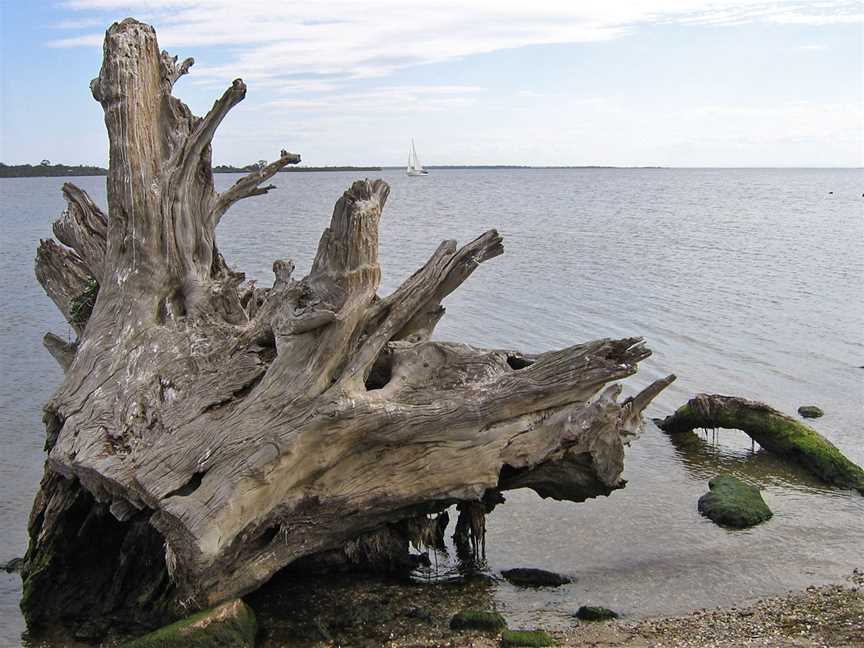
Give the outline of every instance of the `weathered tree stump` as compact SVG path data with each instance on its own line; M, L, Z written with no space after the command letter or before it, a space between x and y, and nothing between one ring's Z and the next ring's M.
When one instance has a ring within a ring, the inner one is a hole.
M54 227L59 243L43 240L37 255L36 276L79 336L71 345L48 333L45 344L66 371L64 381L45 408L48 459L31 518L22 607L32 629L50 623L95 623L94 634L119 621L146 626L250 592L297 558L361 547L363 539L402 528L405 539L438 522L427 517L454 504L480 502L487 492L528 487L542 495L579 501L620 488L625 443L638 431L643 409L674 377L661 380L619 403L620 385L650 353L639 338L598 340L536 355L436 341L430 337L444 310L440 303L482 263L502 253L502 238L492 229L462 247L444 240L426 263L389 296L379 297L378 226L390 187L381 180L356 182L338 199L308 276L295 280L291 260L275 260L273 287L261 289L228 266L216 246L215 228L232 203L270 190L261 184L299 156L282 151L278 159L218 194L211 174L211 139L227 112L245 97L245 84L236 79L201 119L170 93L192 64L159 52L153 28L128 18L106 31L103 68L90 87L103 108L110 141L107 216L79 188L63 187L69 206Z

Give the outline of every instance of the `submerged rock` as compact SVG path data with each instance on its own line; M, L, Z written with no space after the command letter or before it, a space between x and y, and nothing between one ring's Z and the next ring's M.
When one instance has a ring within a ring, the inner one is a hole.
M605 621L615 619L619 617L618 613L610 609L599 606L581 606L576 613L576 617L585 621Z
M238 598L237 599L198 613L124 644L121 648L254 648L257 629L256 619L251 609Z
M698 511L721 526L726 526L740 529L750 527L770 519L773 514L762 497L760 490L756 487L745 483L735 477L728 475L722 475L710 480L709 485L710 491L700 498L698 504Z
M805 405L798 408L799 415L805 418L818 418L823 416L824 414L823 410L817 406L813 405Z
M460 611L451 619L450 628L454 630L460 630L471 629L496 632L506 628L506 622L502 615L494 611L474 610L469 610Z
M433 618L433 613L427 608L412 606L405 611L404 615L409 618L416 619L423 622L432 622Z
M737 429L746 433L766 450L801 465L824 482L836 486L855 489L864 495L864 470L845 457L842 452L815 430L795 419L763 403L730 396L699 394L663 420L655 419L655 423L664 431L672 434L689 432L696 428L718 428Z
M557 587L572 582L572 579L560 574L540 569L530 568L516 568L508 570L501 571L503 577L514 585L526 587Z
M533 631L520 631L504 630L501 637L501 646L506 648L511 647L541 647L554 646L556 641L546 632L537 630Z

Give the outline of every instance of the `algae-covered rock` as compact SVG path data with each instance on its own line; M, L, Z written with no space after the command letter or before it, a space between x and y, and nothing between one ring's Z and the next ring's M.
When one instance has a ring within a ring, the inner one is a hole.
M798 408L798 414L804 418L818 418L823 416L824 414L823 410L817 406L813 405L805 405Z
M506 648L511 647L541 647L554 646L555 642L553 638L545 632L536 630L534 631L526 631L522 630L518 631L506 630L502 632L501 641L501 646Z
M502 576L514 585L532 587L553 587L565 584L570 583L572 579L560 574L540 569L530 568L515 568L502 571Z
M121 648L254 648L257 626L254 614L248 606L238 599L198 613L124 644Z
M452 618L450 624L450 629L459 630L471 629L496 632L505 628L507 624L503 616L494 611L474 610L462 610Z
M698 510L717 524L740 529L750 527L770 519L773 514L762 497L760 490L756 487L745 483L735 477L728 475L722 475L710 480L709 485L710 491L700 498L698 504Z
M730 396L699 394L668 417L654 422L662 429L672 434L692 431L697 428L716 428L739 429L747 434L766 450L801 465L825 483L845 488L855 489L864 495L864 470L845 457L840 450L814 430L801 422L774 409L766 404Z
M615 619L619 617L618 613L610 609L600 606L581 606L576 613L577 618L586 621L605 621Z

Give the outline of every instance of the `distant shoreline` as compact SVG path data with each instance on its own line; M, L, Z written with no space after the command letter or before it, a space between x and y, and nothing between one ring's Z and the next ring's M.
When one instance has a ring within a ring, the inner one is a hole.
M331 171L335 172L354 171L379 171L383 168L379 166L286 166L279 170L279 173L294 172L327 172ZM253 172L258 169L251 165L244 167L236 167L228 165L218 165L212 169L213 173L248 173Z
M42 164L36 165L25 164L21 165L7 165L0 162L0 178L43 177L86 176L107 176L108 170L100 167L88 165L74 165L52 164L43 162Z
M108 170L102 167L85 165L42 164L36 165L7 165L0 162L0 178L87 176L107 176ZM377 166L301 166L282 168L280 172L376 171L381 171L383 167ZM237 167L226 165L219 165L212 169L213 173L232 173L245 174L257 170L256 166Z
M102 167L85 165L42 164L38 165L7 165L0 162L0 178L41 177L107 176L108 170ZM593 165L575 166L490 165L432 165L425 168L432 170L522 170L535 169L540 170L565 169L660 169L669 167L651 166L630 167ZM279 173L304 172L338 172L363 171L402 170L404 166L291 166L281 169ZM227 165L219 165L212 168L213 174L230 173L249 173L256 170L255 166L238 167Z
M864 168L860 167L693 167L647 166L581 165L554 166L512 165L431 165L424 167L429 170L700 170L714 169L720 170L860 170ZM0 178L45 177L72 177L107 176L108 170L99 166L58 164L52 165L7 165L0 162ZM404 170L405 166L292 166L281 169L279 173L397 171ZM255 170L254 166L238 167L220 164L212 169L214 174L246 174Z

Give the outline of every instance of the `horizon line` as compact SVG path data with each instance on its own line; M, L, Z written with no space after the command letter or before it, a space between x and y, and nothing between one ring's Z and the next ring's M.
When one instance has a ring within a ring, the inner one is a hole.
M835 169L864 170L864 164L856 165L798 164L792 165L707 165L703 164L685 165L641 164L559 164L555 165L539 164L476 163L469 164L458 163L425 165L426 169L469 169L473 168L534 169L682 169ZM312 168L318 169L341 168L346 170L375 168L383 170L405 169L405 164L379 164L368 163L360 164L329 164L318 164L293 165L285 170ZM58 163L46 165L49 169L56 166L67 167L88 167L109 170L108 166L91 163ZM38 168L41 164L28 162L16 163L0 162L0 166L12 167L27 166ZM212 164L212 168L229 167L241 169L244 165L220 163Z

